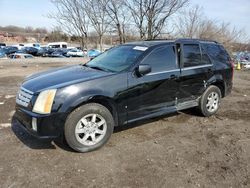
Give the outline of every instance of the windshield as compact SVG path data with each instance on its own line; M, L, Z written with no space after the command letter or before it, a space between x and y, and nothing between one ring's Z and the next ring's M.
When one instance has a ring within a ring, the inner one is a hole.
M94 59L87 63L86 66L100 69L101 70L105 70L114 72L118 72L122 71L126 69L132 64L136 61L136 59L146 50L141 50L137 48L134 46L119 46L117 47L107 51L102 54L98 56Z

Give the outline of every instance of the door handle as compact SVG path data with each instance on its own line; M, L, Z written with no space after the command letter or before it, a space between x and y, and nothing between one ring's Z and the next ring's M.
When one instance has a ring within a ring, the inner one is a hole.
M208 70L208 73L212 73L213 71L210 67Z

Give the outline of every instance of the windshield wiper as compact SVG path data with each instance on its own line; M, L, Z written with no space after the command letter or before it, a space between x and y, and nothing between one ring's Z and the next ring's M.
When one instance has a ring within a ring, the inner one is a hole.
M100 70L106 72L110 72L111 70L101 67L97 66L87 66L93 69Z
M95 66L90 66L86 64L82 64L82 65L87 67L90 68L103 71L106 72L116 72L109 69L103 67Z
M90 68L99 70L104 71L106 70L102 68L97 66L89 66Z

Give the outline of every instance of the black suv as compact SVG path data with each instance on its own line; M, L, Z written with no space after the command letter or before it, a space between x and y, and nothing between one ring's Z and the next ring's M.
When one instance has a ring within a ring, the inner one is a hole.
M189 108L198 107L204 116L210 116L217 112L221 99L229 94L232 88L233 67L229 56L223 46L213 41L208 41L188 39L180 39L178 40L146 41L129 43L115 47L85 64L70 66L52 70L27 77L23 83L17 95L16 102L16 118L29 133L41 138L64 136L69 146L78 151L85 152L96 149L104 145L110 137L115 126L119 126L140 120L155 117Z

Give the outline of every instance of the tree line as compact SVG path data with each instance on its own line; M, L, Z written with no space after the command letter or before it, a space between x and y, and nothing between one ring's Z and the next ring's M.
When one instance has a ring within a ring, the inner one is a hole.
M11 25L7 26L0 26L0 31L3 32L21 33L30 33L35 34L39 33L41 34L45 34L49 33L47 29L44 27L40 27L34 28L30 26L24 27L22 27Z
M139 40L149 40L161 38L169 38L169 39L181 37L209 39L216 40L231 47L230 44L243 40L248 42L244 32L233 27L228 23L215 21L207 18L204 13L201 7L197 6L192 6L189 0L50 0L55 6L55 12L49 14L49 17L56 20L60 27L68 34L72 36L79 36L80 42L83 47L87 46L90 33L94 31L98 38L98 42L102 50L103 41L104 35L114 35L118 36L119 43L124 43L131 35Z

